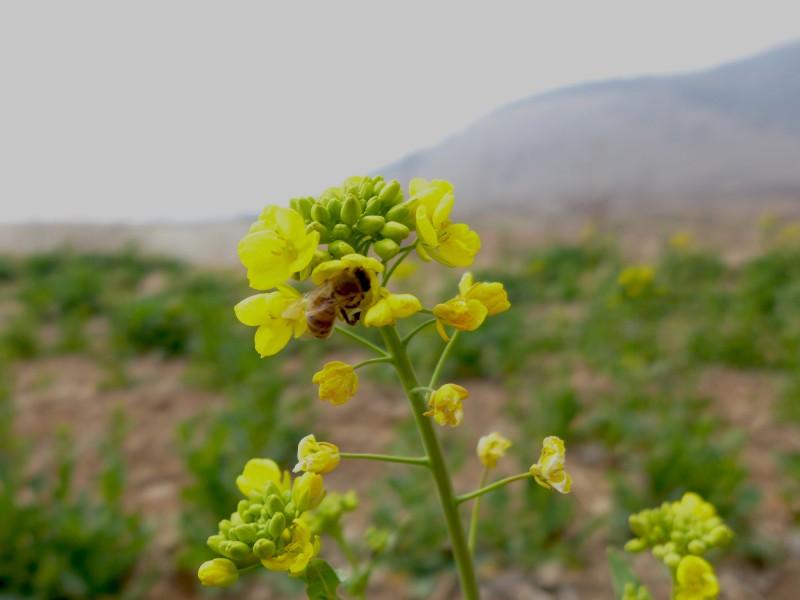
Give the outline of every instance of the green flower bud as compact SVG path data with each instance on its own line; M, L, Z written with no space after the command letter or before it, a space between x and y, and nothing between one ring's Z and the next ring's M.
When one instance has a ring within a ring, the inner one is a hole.
M360 218L356 225L356 229L366 234L370 234L378 232L382 228L385 223L384 217L376 215L371 215Z
M264 491L265 499L272 495L276 495L280 496L282 492L278 486L273 481L269 481L266 486ZM312 259L312 263L317 260L317 256L321 251L318 250Z
M341 223L334 225L331 236L333 240L347 240L350 236L352 231L350 226Z
M389 238L397 242L402 241L410 235L410 231L408 227L398 222L390 221L385 224L380 231L380 234L386 238Z
M379 196L384 212L394 206L403 202L403 193L400 184L395 179L382 188Z
M229 539L233 540L235 539L249 545L253 543L257 538L257 526L252 523L237 526L229 532Z
M373 195L379 195L381 190L385 187L386 183L381 176L377 176L373 181L373 192L372 190Z
M364 213L366 215L377 215L381 213L381 200L376 196L374 196L367 201Z
M294 502L288 502L284 510L284 514L288 522L292 522L296 515L296 507Z
M222 542L226 541L226 539L223 535L217 534L219 535L214 535L210 536L207 540L207 544L209 548L217 554L221 554L219 547Z
M667 553L665 546L661 544L658 544L653 547L651 552L654 557L659 560L662 560Z
M335 258L340 258L346 255L355 253L355 250L346 242L342 240L334 240L329 244L328 249L331 255Z
M394 241L392 239L386 238L375 243L373 247L377 255L384 260L388 260L396 256L400 250L400 246Z
M641 539L637 538L628 541L624 546L624 551L630 553L637 553L642 551L646 549L647 545L645 541Z
M328 243L330 240L330 233L325 225L317 221L313 221L306 226L306 233L310 233L313 231L319 232L320 236L319 243Z
M662 562L668 567L672 569L676 569L680 562L681 558L680 554L672 552L664 556Z
M368 548L376 555L383 553L389 540L389 534L386 530L370 527L365 534L365 542Z
M244 523L250 523L253 519L252 515L249 514L250 502L246 500L240 500L237 506L237 512Z
M224 588L228 588L234 585L237 581L239 576L237 566L229 560L220 558L216 558L202 564L198 571L198 577L202 585L207 587L210 586Z
M284 513L276 513L271 519L268 525L268 531L271 536L276 539L280 537L281 534L286 527L286 519Z
M699 556L702 556L707 550L706 544L699 540L693 540L689 542L687 548L689 553Z
M358 196L361 198L369 198L373 196L373 183L371 179L365 178L361 183L358 189Z
M313 220L327 226L331 221L331 216L328 210L324 205L318 203L314 204L311 210L311 216Z
M399 204L394 206L388 210L385 215L387 221L395 221L403 223L407 220L410 214L410 210L407 204Z
M337 199L333 199L327 204L327 208L330 216L331 222L335 223L339 221L341 210L342 204L341 200Z
M283 513L285 505L283 501L279 495L273 493L267 500L266 504L269 516L271 517L277 513Z
M247 544L240 541L229 541L226 543L220 543L220 552L225 556L233 560L243 561L251 554L249 546Z
M253 546L253 554L260 560L271 558L275 554L276 548L275 544L272 540L266 539L258 539Z
M248 499L253 503L264 503L264 495L260 492L255 490L248 493Z
M713 547L717 547L725 545L731 541L733 537L732 531L726 525L719 525L712 530L705 538L708 543Z
M361 204L355 196L349 195L343 203L340 213L340 218L341 222L352 227L358 222L362 215L362 211Z
M304 218L307 222L311 220L311 211L314 204L313 198L306 197L297 199L297 210Z
M223 535L227 535L228 532L232 526L232 524L230 520L225 519L221 521L220 521L218 525L219 532Z

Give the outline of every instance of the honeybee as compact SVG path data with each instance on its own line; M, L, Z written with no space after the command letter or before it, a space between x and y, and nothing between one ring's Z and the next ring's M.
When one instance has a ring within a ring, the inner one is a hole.
M362 267L352 267L344 270L336 276L326 281L319 287L304 295L302 302L304 307L306 322L310 333L315 337L321 339L329 337L333 329L336 318L339 316L350 325L355 325L361 317L360 307L366 295L371 289L371 280L367 271Z

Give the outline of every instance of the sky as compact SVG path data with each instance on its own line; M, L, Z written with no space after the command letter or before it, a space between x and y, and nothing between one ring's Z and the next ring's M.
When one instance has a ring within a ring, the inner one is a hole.
M309 2L139 0L131 2L41 0L0 2L0 222L185 223L254 216L265 204L285 204L289 198L316 194L352 175L371 173L421 147L434 145L500 106L549 90L588 81L698 71L800 39L800 25L789 1L728 1L480 2Z

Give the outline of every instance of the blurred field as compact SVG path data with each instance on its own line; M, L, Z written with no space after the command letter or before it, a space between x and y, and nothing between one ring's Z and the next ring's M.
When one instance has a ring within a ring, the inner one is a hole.
M505 431L516 443L504 469L510 473L529 467L545 434L565 438L575 494L560 498L533 486L517 486L487 499L477 555L485 598L612 598L604 547L627 540L626 514L696 491L716 505L738 538L719 563L724 598L794 600L800 583L800 231L788 207L775 206L773 216L757 222L762 211L737 209L685 219L605 212L602 205L588 205L581 219L550 217L511 222L499 217L472 222L485 240L485 251L474 269L477 279L503 281L514 307L460 340L445 377L470 389L464 427L444 433L461 490L475 486L480 473L473 449L477 437L493 429ZM359 360L359 351L335 336L325 343L294 342L279 356L261 361L252 348L252 331L235 321L231 306L248 294L243 270L236 266L235 246L248 225L233 223L223 226L124 228L34 226L0 230L0 355L2 359L0 442L0 597L86 598L95 597L200 598L193 571L207 556L203 541L236 506L235 476L249 456L270 456L291 467L297 440L311 431L349 451L416 453L416 437L392 380L375 368L349 404L335 408L317 401L309 378L327 359ZM358 540L370 522L401 526L393 551L376 576L368 598L457 598L435 506L427 481L404 468L344 463L325 479L332 490L358 489L363 505L349 518L347 533ZM302 593L282 576L258 577L217 598L301 598ZM428 303L452 295L458 278L431 281L422 263L407 281L409 289L424 289ZM422 364L442 347L433 330L415 340L411 350ZM667 583L657 565L641 556L640 573L662 598ZM322 551L338 562L330 543Z

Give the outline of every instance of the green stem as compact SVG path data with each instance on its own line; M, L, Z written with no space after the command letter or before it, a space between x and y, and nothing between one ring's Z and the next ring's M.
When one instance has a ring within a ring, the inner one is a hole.
M381 286L384 287L388 282L391 276L399 265L408 255L416 246L417 242L415 241L413 244L401 250L396 261L392 265L385 273L382 279Z
M443 366L453 347L458 337L460 331L456 330L451 337L444 349L435 368L428 386L430 388L435 388L438 379Z
M386 347L395 360L395 368L408 397L419 434L428 456L432 473L444 515L458 572L463 595L466 600L479 600L479 593L471 555L467 546L465 533L461 521L448 469L431 420L423 416L426 406L422 395L412 392L419 384L412 365L396 329L392 327L382 327L380 330Z
M479 497L475 500L471 517L468 540L468 546L471 554L474 556L475 551L479 510L480 502L481 498ZM479 486L479 489L485 486L485 484L489 471L489 467L485 465Z
M354 459L369 460L416 465L421 466L429 466L429 461L427 457L409 457L388 455L365 453L350 453L340 452L339 455L341 458Z
M350 566L354 571L358 569L359 565L359 562L351 547L344 537L341 526L337 526L334 530L330 532L331 537L335 540L345 556Z
M459 496L455 498L455 503L460 504L469 500L483 495L508 484L516 481L526 479L532 477L531 473L528 472L513 476L500 480L489 485Z
M384 356L382 357L374 358L365 360L353 365L353 369L355 370L368 365L382 363L393 362L392 358L388 356Z
M345 328L340 326L335 326L335 330L344 335L371 349L376 352L383 357L389 357L389 354L385 350L381 348L369 341L352 332Z
M409 343L417 334L430 325L435 323L437 319L431 319L422 323L415 328L408 334L402 338L402 343L404 347L407 347Z

